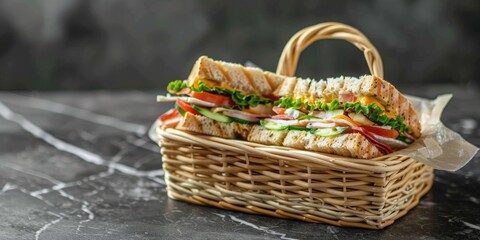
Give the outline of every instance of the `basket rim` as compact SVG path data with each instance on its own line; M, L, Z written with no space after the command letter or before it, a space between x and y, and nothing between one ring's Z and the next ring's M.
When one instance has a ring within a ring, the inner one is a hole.
M170 128L163 129L158 125L156 132L159 137L159 143L161 146L162 138L167 138L182 142L188 145L197 145L208 148L216 148L229 151L238 152L242 152L246 154L253 154L262 156L271 159L296 162L300 161L303 162L320 163L324 165L329 165L333 167L346 167L360 171L364 171L380 173L386 173L399 170L414 162L418 161L409 156L401 154L395 152L390 154L370 159L362 159L347 157L324 153L297 149L281 146L267 145L258 143L254 143L243 140L233 139L227 139L193 132L189 131Z

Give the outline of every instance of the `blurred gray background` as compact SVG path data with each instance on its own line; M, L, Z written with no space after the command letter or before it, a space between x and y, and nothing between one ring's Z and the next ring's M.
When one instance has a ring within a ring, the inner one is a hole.
M421 85L425 83L453 84L467 88L477 88L480 63L480 1L469 0L463 1L430 0L420 1L404 0L352 1L292 1L288 0L242 1L209 0L203 1L184 0L176 1L137 0L0 0L0 90L79 90L102 89L163 89L170 80L186 78L195 60L202 55L207 55L215 59L244 63L249 60L267 70L274 71L283 46L294 33L304 27L326 21L338 21L357 27L376 45L383 58L385 69L385 78L396 85ZM368 73L368 68L361 53L351 44L339 41L327 40L313 44L301 57L297 76L321 78L339 75L359 75Z

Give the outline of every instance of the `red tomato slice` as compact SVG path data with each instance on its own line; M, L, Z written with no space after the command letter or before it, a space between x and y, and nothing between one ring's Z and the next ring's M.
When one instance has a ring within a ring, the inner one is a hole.
M285 108L277 107L279 106L274 106L272 109L273 113L274 112L278 115L283 115L285 113L286 109Z
M229 97L216 94L214 94L206 92L193 92L189 95L191 95L191 97L204 101L212 103L219 106L231 107L232 106L235 104L231 98Z
M171 110L160 116L159 119L160 121L164 122L170 119L172 119L181 115L180 114L176 109L171 109Z
M383 143L378 141L372 134L365 129L361 127L355 127L350 130L348 130L348 133L354 132L352 133L359 133L366 137L368 141L369 141L377 147L381 152L385 154L389 154L393 152L393 150L387 145Z
M370 132L377 135L390 138L396 138L399 136L399 132L396 130L392 130L378 127L372 126L362 126L362 128L363 128L369 132Z
M159 119L161 122L162 128L171 128L176 126L180 121L182 117L180 113L175 109L173 109L171 110L159 117Z
M179 107L186 112L188 112L192 114L198 115L202 115L196 111L189 103L182 100L178 98L176 102Z

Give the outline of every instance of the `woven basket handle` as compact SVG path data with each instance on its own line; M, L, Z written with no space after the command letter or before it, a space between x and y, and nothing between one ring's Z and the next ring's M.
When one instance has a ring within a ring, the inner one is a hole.
M377 50L369 40L358 30L348 25L334 22L327 22L308 27L301 30L292 37L290 39L284 48L277 67L277 74L288 76L293 76L295 73L299 58L302 51L315 41L323 39L342 39L350 42L363 52L371 73L373 75L383 78L383 66L381 58Z

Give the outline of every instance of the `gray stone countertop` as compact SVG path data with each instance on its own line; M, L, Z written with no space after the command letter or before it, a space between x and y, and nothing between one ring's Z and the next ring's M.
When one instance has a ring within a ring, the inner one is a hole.
M468 165L456 172L436 171L433 188L409 213L384 230L368 230L339 227L239 213L172 200L167 197L159 149L145 134L155 119L170 106L155 103L155 93L135 92L97 92L19 93L0 93L0 239L228 239L480 239L480 158L478 154ZM447 86L433 86L403 90L407 93L430 98L445 92L454 92L454 97L447 107L442 119L447 126L462 134L467 140L476 145L480 146L480 96L476 91Z

